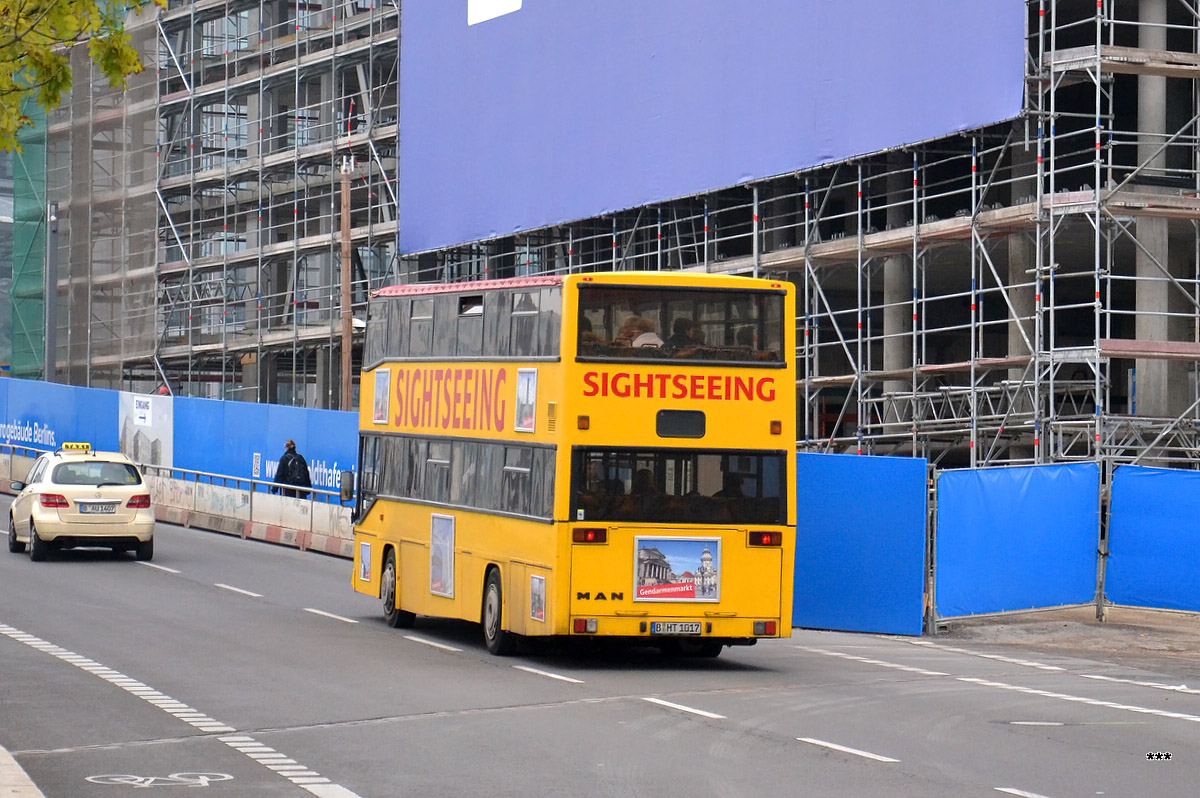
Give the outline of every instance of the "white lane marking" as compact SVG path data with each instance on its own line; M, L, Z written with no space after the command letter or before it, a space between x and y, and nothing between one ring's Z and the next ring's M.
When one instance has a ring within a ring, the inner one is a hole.
M169 573L176 574L182 573L178 570L164 566L148 562L140 561L135 561L137 564Z
M406 634L403 636L409 640L436 648L452 652L461 652L462 649L441 643L422 638L417 636Z
M982 679L969 677L956 677L958 681L1013 691L1093 706L1122 710L1161 717L1200 722L1200 716L1191 715L1184 713L1172 712L1101 700L1014 685Z
M900 760L860 750L839 745L834 743L806 737L796 738L796 740L837 751L887 763L898 763Z
M1171 685L1153 682L1118 678L1099 675L1095 675L1081 674L1082 678L1128 684L1190 694L1200 694L1200 690L1188 688L1186 685Z
M525 672L571 683L580 684L585 683L580 680L550 672L520 665L513 665L514 669L520 670Z
M216 587L248 596L256 598L263 598L262 594L260 594L225 584L221 583L215 583Z
M1049 665L1033 661L992 654L982 653L921 640L909 640L909 644L929 647L934 649L994 660L1048 671L1065 671L1064 667Z
M357 624L357 620L348 618L313 608L304 608L304 611L348 623Z
M813 653L817 653L890 668L929 676L949 676L947 673L882 661L819 648L796 645L794 648Z
M1200 722L1200 716L1192 715L1186 713L1172 712L1067 694L1024 687L972 677L952 677L961 682L1010 690L1035 695L1094 706L1195 722ZM796 647L808 651L836 657L883 665L888 665L880 661L875 661L817 648ZM1055 666L1043 666L1049 670L1066 670ZM947 675L934 672L930 673L938 675Z
M238 735L233 727L208 717L142 683L92 660L4 624L0 624L0 634L55 657L82 670L93 674L158 708L173 717L179 717L180 713L187 713L189 718L179 718L194 728L205 732L221 734L216 738L254 760L273 750L247 735ZM295 772L270 770L270 766L263 764L264 768L285 778L320 798L362 798L308 768L301 775ZM276 753L271 761L281 763L287 760L285 755ZM247 754L241 749L248 749L255 753Z
M712 719L725 719L725 716L686 706L651 697L643 697L642 700L659 705Z
M1016 796L1020 798L1047 798L1046 796L1013 788L1006 788L996 787L996 791Z
M1062 722L1038 721L1011 721L1010 725L1043 727L1060 727L1066 725Z

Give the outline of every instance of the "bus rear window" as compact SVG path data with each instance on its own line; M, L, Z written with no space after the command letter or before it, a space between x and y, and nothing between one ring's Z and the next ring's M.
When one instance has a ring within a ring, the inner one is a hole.
M579 302L578 355L580 359L614 359L618 360L666 358L697 361L713 361L743 365L783 366L782 348L784 293L776 291L753 291L607 286L609 285L580 285Z
M784 498L786 457L781 453L769 453L680 450L602 450L579 448L572 455L572 519L581 520L705 524L753 523L778 525L786 522L786 503Z

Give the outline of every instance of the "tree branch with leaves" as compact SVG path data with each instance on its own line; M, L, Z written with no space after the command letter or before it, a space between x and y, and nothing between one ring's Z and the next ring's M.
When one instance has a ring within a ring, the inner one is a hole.
M143 70L139 55L125 29L126 12L138 4L102 0L0 0L0 149L8 151L18 147L16 136L19 130L31 124L29 117L22 112L22 100L32 97L46 112L55 109L72 86L71 48L86 46L91 61L115 88L125 89L128 77ZM164 8L166 0L153 0Z

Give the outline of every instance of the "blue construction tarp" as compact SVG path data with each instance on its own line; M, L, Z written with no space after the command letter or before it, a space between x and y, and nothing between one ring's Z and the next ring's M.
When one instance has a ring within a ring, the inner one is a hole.
M1096 463L951 471L940 474L938 485L938 515L936 531L936 613L941 618L1087 603L1094 599L1096 590L1096 555L1099 538L1099 469Z
M927 531L927 460L921 459L801 453L797 455L797 535L793 627L913 635L922 634Z
M1133 466L1120 466L1113 473L1105 589L1106 598L1116 604L1151 608L1200 611L1200 472Z

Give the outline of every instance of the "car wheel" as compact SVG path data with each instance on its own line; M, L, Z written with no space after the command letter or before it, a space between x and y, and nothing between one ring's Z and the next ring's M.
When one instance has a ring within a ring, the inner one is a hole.
M501 579L498 569L493 569L488 572L484 593L482 616L483 633L487 650L494 655L503 656L511 654L515 647L515 640L513 635L502 628L502 620L503 600Z
M15 527L15 521L10 514L8 533L8 548L11 553L20 553L25 551L26 544L17 539Z
M30 557L31 561L44 561L49 551L50 544L40 538L36 529L31 522L30 529L30 541L29 545Z
M397 628L408 628L413 625L415 618L414 613L402 610L397 606L398 598L398 585L396 561L394 551L388 551L381 578L381 587L380 591L385 620L390 627Z
M149 561L153 559L154 545L153 537L149 540L137 543L135 550L135 558L139 561Z

